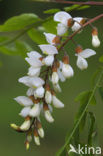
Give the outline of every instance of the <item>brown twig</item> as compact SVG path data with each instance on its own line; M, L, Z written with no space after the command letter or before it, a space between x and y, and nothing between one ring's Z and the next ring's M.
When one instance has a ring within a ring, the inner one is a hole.
M68 4L72 4L85 5L94 5L98 6L96 5L100 6L103 5L103 2L90 1L86 2L78 2L74 1L73 3L73 1L69 1L59 0L55 0L52 2L61 3Z

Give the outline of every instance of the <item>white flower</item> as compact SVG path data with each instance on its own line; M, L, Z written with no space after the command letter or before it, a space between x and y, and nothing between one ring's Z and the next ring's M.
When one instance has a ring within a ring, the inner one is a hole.
M99 47L100 45L100 41L97 35L92 35L92 45L95 47Z
M31 122L30 119L27 119L27 121L26 119L20 127L21 130L25 131L29 129L30 127Z
M42 44L44 45L39 45L40 48L43 53L47 55L51 55L58 54L57 48L55 46L51 45Z
M88 63L87 63L86 59L85 59L82 57L78 55L77 62L78 69L79 68L82 70L86 69L88 67Z
M51 123L55 121L54 120L49 110L45 110L47 111L44 111L44 115L47 121Z
M72 27L72 31L76 31L80 29L82 27L82 23L80 22L84 19L81 17L76 17L72 19L75 21ZM77 21L77 22L76 23L76 21ZM79 25L79 23L80 23L80 24Z
M52 45L55 45L55 43L53 43L53 41L56 36L56 35L49 33L45 33L44 31L44 34L48 43Z
M60 61L60 66L57 71L59 78L63 83L65 80L66 80L62 73L63 63L64 62Z
M45 91L43 87L41 86L42 87L38 87L34 92L34 97L39 98L43 98L44 94Z
M31 66L28 71L28 75L30 76L34 76L38 77L40 74L40 68L36 68Z
M52 101L52 96L51 92L47 90L45 94L45 100L47 104L50 104Z
M67 31L68 29L69 28L61 23L60 22L57 26L57 34L60 36L64 35Z
M88 64L85 58L88 58L96 54L97 53L93 50L91 49L86 49L77 54L75 55L78 57L77 60L77 64L78 68L80 68L82 70L87 68L88 66Z
M25 106L29 106L33 105L33 103L31 99L27 97L23 96L19 96L13 99L16 100L20 105Z
M59 80L59 77L57 72L53 72L52 75L51 80L53 84L57 84Z
M73 76L74 74L74 72L72 68L69 64L64 64L63 62L62 73L65 78L69 78Z
M44 84L44 80L38 77L33 77L25 76L21 78L18 80L19 82L25 84L27 86L35 88L42 86Z
M28 116L31 109L30 107L24 107L19 114L20 115L23 117L27 117Z
M72 23L72 19L71 15L63 11L61 11L57 13L54 15L54 21L60 22L57 26L57 34L61 36L61 35L65 34L68 29L68 27L70 27Z
M53 103L54 107L59 108L63 108L64 106L64 105L58 98L57 99L55 95L53 95Z
M40 104L38 103L34 105L30 111L29 114L31 117L36 117L40 115Z
M53 87L56 92L61 92L61 89L58 83L56 84L54 84Z
M42 63L46 65L47 66L52 66L54 61L54 55L49 55L45 57L42 61Z
M35 144L39 146L40 145L40 141L39 136L34 136L34 138Z
M58 12L54 15L54 21L60 22L61 23L66 26L68 26L68 20L72 18L71 15L66 12L62 11Z
M36 89L32 88L29 88L26 93L27 96L31 96L34 95L34 90Z
M38 133L41 138L45 137L44 136L44 131L42 127L38 129Z

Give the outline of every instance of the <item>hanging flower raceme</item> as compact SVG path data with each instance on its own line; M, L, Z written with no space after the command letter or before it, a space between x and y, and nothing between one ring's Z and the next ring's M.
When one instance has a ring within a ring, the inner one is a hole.
M54 15L54 20L58 22L59 22L57 26L57 34L45 33L44 34L48 43L49 44L44 44L37 46L41 49L42 54L36 51L32 51L28 53L27 52L27 57L25 59L29 64L30 66L28 70L27 76L21 77L18 81L23 84L27 86L28 88L26 92L26 96L19 96L13 99L23 107L20 112L19 115L24 118L24 119L23 123L19 126L15 124L11 124L11 127L18 132L22 132L26 133L26 137L25 144L27 150L29 149L30 143L33 139L35 143L35 144L39 146L40 144L40 138L44 138L44 130L41 123L41 115L43 115L46 120L50 123L54 122L53 112L53 108L63 108L64 106L63 102L62 102L57 98L56 93L57 92L61 92L62 90L60 86L60 81L64 82L69 78L73 77L74 73L74 71L70 63L69 55L65 52L62 58L62 60L58 59L59 51L60 53L63 51L60 51L64 47L68 40L65 40L62 35L66 33L66 31L70 28L77 33L79 32L78 30L82 28L83 24L86 22L86 18L78 17L72 18L72 16L64 11L60 11ZM81 46L77 46L76 50L77 62L77 66L82 70L87 68L88 64L86 59L97 53L95 51L91 49L87 49L83 50ZM100 42L98 38L98 32L96 28L94 28L92 32L92 43L94 47L98 47L100 44ZM69 39L71 39L70 37L69 35Z

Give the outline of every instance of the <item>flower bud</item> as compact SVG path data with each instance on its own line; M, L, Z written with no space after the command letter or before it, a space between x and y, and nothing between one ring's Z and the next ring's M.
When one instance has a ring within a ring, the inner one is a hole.
M20 127L21 130L25 131L29 129L30 128L31 120L30 122L30 117L28 117L30 116L26 117L25 121L23 123Z
M38 134L37 129L34 129L34 138L35 144L39 146L40 144L40 140Z
M54 55L49 55L43 59L42 62L44 64L47 66L52 66L52 65L54 61Z
M45 137L44 136L44 131L41 124L39 120L38 119L36 124L37 124L38 133L41 138Z
M15 124L10 124L11 127L15 130L19 131L20 129L20 127Z
M44 111L44 115L47 121L51 123L55 121L54 120L50 112L47 104L45 104L43 105Z
M30 145L28 140L27 139L25 143L26 149L27 150L29 150Z
M54 92L52 92L53 96L53 106L57 108L63 108L64 106L64 104L55 96Z
M54 90L57 92L61 92L61 89L58 83L54 85L53 86Z
M92 31L92 45L95 47L99 47L100 45L100 41L98 37L98 31L95 27Z

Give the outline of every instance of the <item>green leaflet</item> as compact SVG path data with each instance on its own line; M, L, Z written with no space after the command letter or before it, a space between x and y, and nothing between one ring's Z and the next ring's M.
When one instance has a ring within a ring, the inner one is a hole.
M11 55L20 55L24 57L25 57L27 52L31 51L32 49L26 42L19 40L18 42L18 40L10 44L4 46L0 46L0 52ZM9 37L0 37L0 42L1 42L5 41L9 39Z
M93 113L91 112L89 112L89 120L88 127L89 125L88 138L88 145L91 146L93 145L92 142L94 130L95 122L95 118Z
M103 63L103 54L101 57L100 55L99 62Z
M69 12L74 10L78 8L79 7L81 6L76 4L75 5L69 6L64 8L65 11Z
M49 17L47 21L44 23L43 22L43 26L47 32L55 34L57 33L56 26L57 28L57 21L56 23L53 19L53 17Z
M101 97L102 101L103 99L103 87L100 87L99 89L99 93Z
M0 32L9 31L15 31L23 29L27 26L32 24L38 21L40 21L40 18L36 15L32 13L27 13L29 14L22 14L18 16L15 16L9 19L2 25L0 25Z
M28 34L29 36L35 43L40 44L46 44L47 43L44 35L43 36L43 32L38 31L40 30L34 29L32 29L28 31Z
M60 11L60 9L56 8L55 9L51 9L47 10L44 11L45 14L52 14L56 13Z
M82 6L76 9L78 10L82 10L87 9L91 7L90 5L86 5Z

